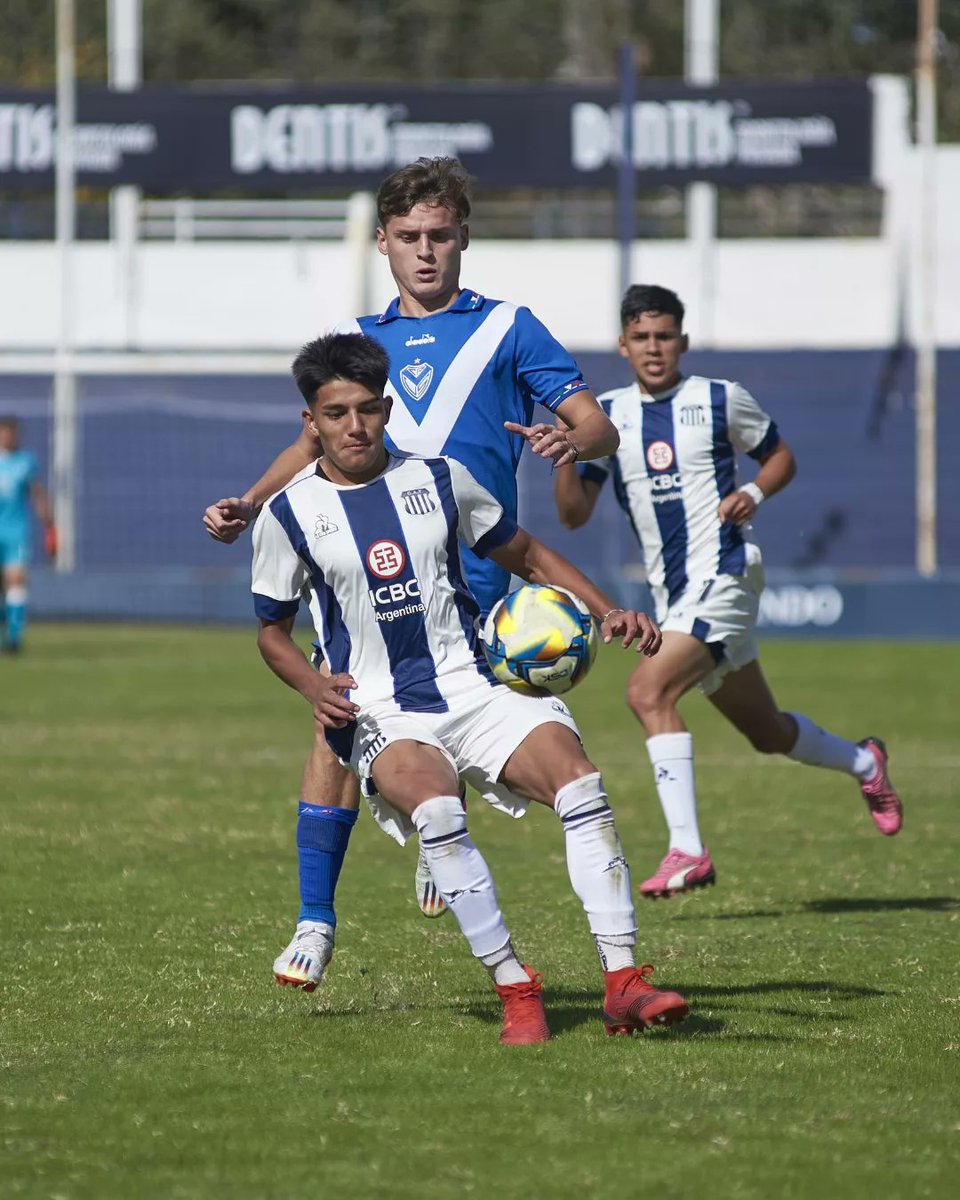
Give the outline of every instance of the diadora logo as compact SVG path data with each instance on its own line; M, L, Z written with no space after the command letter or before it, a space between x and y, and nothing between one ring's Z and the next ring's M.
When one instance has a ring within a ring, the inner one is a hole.
M436 341L436 337L429 333L425 333L420 336L415 338L411 337L405 341L404 346L409 347L434 344Z
M404 502L404 510L411 515L425 515L436 510L436 504L428 487L409 489L401 493L401 497Z
M323 513L317 513L315 520L314 537L318 539L338 531L339 526Z
M682 424L689 426L698 426L706 424L706 416L704 408L700 405L686 405L681 407L681 414L680 419Z
M403 367L400 372L400 380L404 389L413 400L420 401L425 396L431 385L434 375L434 369L431 364L423 362L417 357L414 362Z
M682 488L683 478L680 473L668 473L651 477L651 487L656 492L664 492Z
M673 465L674 459L673 448L666 441L654 441L647 447L646 456L649 467L656 471L662 472L667 470Z
M402 572L406 564L406 558L402 547L394 541L389 539L383 539L372 544L366 554L366 564L371 573L381 579L393 579Z

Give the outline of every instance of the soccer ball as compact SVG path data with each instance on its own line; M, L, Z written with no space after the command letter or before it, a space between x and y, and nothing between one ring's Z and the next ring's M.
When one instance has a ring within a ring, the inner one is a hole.
M527 584L508 594L496 603L484 623L482 639L487 659L497 679L515 690L532 695L563 694L584 678L595 658L599 639L597 624L582 601L570 592L557 586Z

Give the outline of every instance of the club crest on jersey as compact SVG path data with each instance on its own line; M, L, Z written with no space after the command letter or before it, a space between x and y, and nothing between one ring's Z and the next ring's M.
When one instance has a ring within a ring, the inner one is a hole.
M672 465L674 460L674 453L672 447L666 441L654 441L647 447L646 454L647 461L651 469L660 472L664 471Z
M431 364L423 362L418 357L414 362L400 369L400 380L404 389L410 397L416 401L422 400L431 386L434 375L434 369Z
M318 539L338 531L340 527L324 514L318 513L315 519L314 538Z
M366 564L370 572L378 578L383 579L393 579L402 572L406 564L406 557L401 546L393 540L383 539L375 542L368 548L365 558Z
M436 504L427 486L403 491L401 497L404 503L404 511L411 515L425 515L436 510Z
M706 416L704 408L699 405L685 405L681 407L680 420L683 425L690 426L698 426L706 424Z

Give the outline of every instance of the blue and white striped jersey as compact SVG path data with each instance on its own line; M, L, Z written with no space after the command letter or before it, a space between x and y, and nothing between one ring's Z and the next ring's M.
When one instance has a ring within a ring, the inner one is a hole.
M8 534L25 535L29 529L31 516L30 501L30 488L38 473L37 459L28 450L0 451L0 530Z
M388 448L426 457L448 455L465 465L476 479L497 498L510 518L517 518L517 470L525 441L502 428L505 420L531 424L535 402L555 411L564 400L587 387L573 358L528 309L465 290L449 310L420 318L401 316L397 299L380 316L367 316L338 325L336 332L362 332L384 345L391 363L388 391L395 401L386 434ZM509 575L491 561L484 561L466 549L463 556L467 580L484 614L509 587Z
M392 699L399 711L442 712L480 676L496 686L477 636L478 607L463 578L458 538L481 556L512 539L518 527L499 502L457 461L443 457L428 459L391 455L386 470L369 484L341 486L326 480L319 463L308 467L265 504L254 528L253 589L258 618L279 621L296 613L301 594L307 597L322 651L332 673L350 672L358 685L351 698L360 706Z
M702 585L721 574L743 575L746 563L744 544L752 539L749 529L718 521L719 501L737 488L736 454L738 450L760 460L781 440L776 425L739 383L691 375L671 391L654 397L641 393L638 383L599 396L600 404L620 432L620 446L615 456L579 465L580 477L602 484L612 472L617 500L629 517L641 545L659 619L690 586Z

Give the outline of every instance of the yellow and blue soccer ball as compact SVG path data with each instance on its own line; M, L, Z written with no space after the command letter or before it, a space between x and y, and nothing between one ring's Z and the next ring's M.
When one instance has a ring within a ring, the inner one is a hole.
M497 679L517 691L532 695L561 694L569 690L584 678L595 658L599 639L597 624L582 601L570 592L557 586L527 584L508 594L495 604L484 623L482 639L487 659Z

